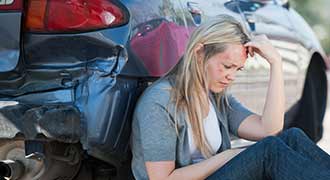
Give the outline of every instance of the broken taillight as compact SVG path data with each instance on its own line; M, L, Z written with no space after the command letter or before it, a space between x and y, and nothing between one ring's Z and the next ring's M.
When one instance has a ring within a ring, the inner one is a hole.
M18 10L22 10L23 4L23 0L0 0L0 10L14 10L14 11Z
M128 11L119 2L112 0L29 0L27 4L27 14L25 24L26 30L33 32L65 32L88 31L118 26L122 25L127 23L128 19Z

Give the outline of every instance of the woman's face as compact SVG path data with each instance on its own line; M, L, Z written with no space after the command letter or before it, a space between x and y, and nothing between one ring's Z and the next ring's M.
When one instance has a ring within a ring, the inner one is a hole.
M247 53L246 49L243 45L239 44L229 44L224 52L218 53L211 57L207 62L206 66L208 81L208 87L212 92L217 93L221 92L235 80L235 76L237 72L237 71L242 70L247 58Z

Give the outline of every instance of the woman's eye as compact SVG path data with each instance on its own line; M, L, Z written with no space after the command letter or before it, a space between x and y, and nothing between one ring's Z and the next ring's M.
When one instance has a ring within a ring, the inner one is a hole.
M237 71L243 71L245 69L243 68L238 68Z
M226 69L230 69L231 67L232 66L223 65Z

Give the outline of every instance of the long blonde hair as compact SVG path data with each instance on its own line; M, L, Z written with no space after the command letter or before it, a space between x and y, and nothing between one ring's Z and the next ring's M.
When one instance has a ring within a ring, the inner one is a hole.
M175 105L176 114L178 111L186 112L186 121L191 125L193 137L197 147L205 158L211 157L216 152L213 152L205 136L203 125L203 105L207 105L209 102L208 98L209 94L206 73L206 63L210 57L220 52L224 52L228 44L237 43L243 44L249 40L248 35L239 22L232 17L227 15L220 15L202 24L194 30L190 38L186 47L184 56L167 76L168 77L173 77L174 85L171 90L171 98ZM194 50L198 44L203 45L204 56L202 61L197 61L197 55ZM216 94L217 108L220 108L220 100L225 94L225 90L223 92ZM177 126L178 123L175 114L174 118Z

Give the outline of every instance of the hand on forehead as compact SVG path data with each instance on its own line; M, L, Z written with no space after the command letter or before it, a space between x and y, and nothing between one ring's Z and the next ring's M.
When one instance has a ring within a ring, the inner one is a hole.
M238 44L229 44L225 52L223 52L224 54L224 58L231 63L237 66L243 66L245 62L248 57L248 48L243 46L244 45Z

